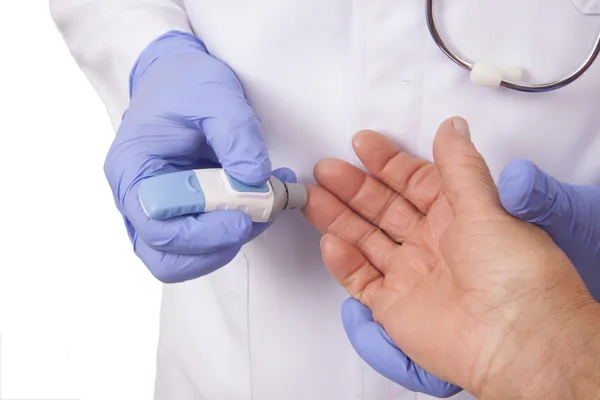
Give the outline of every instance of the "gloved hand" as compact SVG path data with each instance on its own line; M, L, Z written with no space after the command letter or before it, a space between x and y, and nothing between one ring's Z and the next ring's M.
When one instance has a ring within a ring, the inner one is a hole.
M514 160L504 169L499 180L499 188L502 204L509 213L524 221L536 224L547 232L558 246L565 252L575 266L590 292L596 300L600 302L600 187L581 185L572 185L560 182L539 169L535 164L524 160Z
M537 225L546 231L569 257L576 267L593 296L600 302L600 187L569 185L558 181L542 171L529 161L515 160L507 165L499 178L499 190L502 203L508 212L520 219ZM371 311L355 299L350 298L342 305L342 320L350 342L361 358L382 375L408 389L442 398L450 397L460 392L460 388L443 381L425 371L408 358L394 343L379 324L374 321Z
M381 325L374 321L371 310L355 299L350 297L342 304L342 319L344 327L351 344L360 357L377 372L394 382L411 391L423 393L440 398L447 398L462 392L461 388L446 382L425 371L402 352L389 337Z
M124 114L122 122L105 161L105 173L113 193L117 207L123 216L127 230L135 252L156 278L165 283L183 282L208 274L229 263L239 251L241 246L267 228L268 224L254 224L246 214L239 211L221 211L163 221L150 220L144 213L138 198L138 186L143 179L160 174L189 169L223 167L235 178L249 185L261 185L268 180L272 172L269 158L258 119L245 98L242 87L235 75L225 64L209 55L203 43L193 35L179 32L169 32L151 43L140 56L130 75L130 105ZM283 169L273 173L282 181L292 182L296 179L292 171Z

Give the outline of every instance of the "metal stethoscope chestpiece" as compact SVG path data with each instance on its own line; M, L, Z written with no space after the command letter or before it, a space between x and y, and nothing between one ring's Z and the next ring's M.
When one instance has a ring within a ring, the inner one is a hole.
M537 84L527 84L519 82L520 76L520 72L516 72L510 68L495 68L490 64L476 63L469 61L452 50L449 47L441 36L436 24L434 9L433 0L426 0L426 6L427 22L429 30L435 42L444 53L453 61L458 65L471 72L473 81L486 86L501 86L512 90L535 93L546 92L556 90L566 86L573 82L583 75L590 67L594 62L600 53L600 29L598 33L593 47L582 63L578 67L565 77L553 81Z

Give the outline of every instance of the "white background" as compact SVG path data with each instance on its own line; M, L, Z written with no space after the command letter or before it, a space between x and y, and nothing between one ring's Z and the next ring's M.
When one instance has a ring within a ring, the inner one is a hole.
M114 135L107 113L99 98L70 55L50 17L47 0L10 1L2 0L0 4L0 225L0 271L1 399L25 399L140 400L152 398L160 296L160 287L133 253L120 216L116 209L102 170L105 155Z

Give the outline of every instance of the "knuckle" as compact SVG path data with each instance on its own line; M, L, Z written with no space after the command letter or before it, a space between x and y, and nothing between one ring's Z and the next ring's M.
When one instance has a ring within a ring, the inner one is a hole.
M486 169L485 163L478 152L472 151L470 149L457 153L455 156L456 163L465 167L481 170Z
M153 276L156 279L162 283L167 284L179 283L183 281L181 272L181 267L176 258L174 259L170 257L159 256L150 260L145 260L144 263L149 271Z
M270 162L263 162L255 167L253 171L253 175L262 180L268 180L271 175L271 166Z
M139 246L134 246L134 252L143 263L152 276L159 281L166 284L175 283L179 282L179 275L175 266L172 262L167 262L168 258L162 256L156 257L147 257L148 253L145 251L141 251ZM137 240L141 240L138 237Z
M156 229L150 229L142 227L142 228L137 230L140 236L149 247L155 250L160 250L164 249L166 245L172 241L173 237L166 234L160 230Z
M242 178L247 184L252 185L258 185L262 184L270 178L271 174L271 168L269 162L258 163L260 164L253 163L250 165L243 169L243 174Z
M148 269L155 278L162 283L169 284L178 283L179 281L177 274L174 273L167 268L166 268L164 264L159 262L158 265L147 265Z
M214 57L209 56L207 57L203 57L202 61L205 66L203 69L205 73L205 80L209 82L230 82L235 83L237 87L241 89L241 86L238 79L236 75L231 68L228 67L225 63Z

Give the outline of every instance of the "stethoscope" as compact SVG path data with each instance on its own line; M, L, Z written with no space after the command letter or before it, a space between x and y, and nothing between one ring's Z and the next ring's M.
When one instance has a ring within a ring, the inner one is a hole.
M552 91L566 86L573 82L583 75L592 65L600 53L600 31L599 31L593 47L585 59L578 67L565 77L549 82L537 84L527 84L519 82L520 74L506 74L490 65L472 62L457 54L455 51L451 50L440 34L436 25L434 11L433 0L427 0L426 6L427 22L429 30L435 42L446 55L459 66L471 72L473 78L474 72L477 72L479 79L489 86L501 86L512 90L524 92L536 93Z

